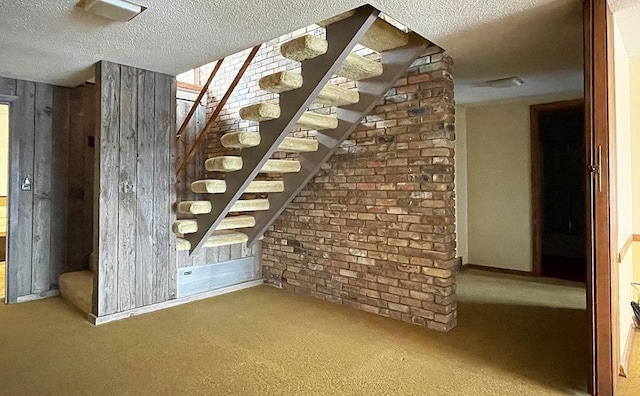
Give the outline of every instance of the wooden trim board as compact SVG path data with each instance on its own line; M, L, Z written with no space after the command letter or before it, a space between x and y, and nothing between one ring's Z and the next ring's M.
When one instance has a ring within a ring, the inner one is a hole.
M633 341L636 331L636 327L635 322L632 322L630 326L627 334L625 348L622 355L619 368L619 375L626 378L628 376L631 352Z
M24 296L17 297L16 303L21 303L39 300L51 297L59 296L60 295L60 291L56 289L57 290L52 290L40 293L26 295Z
M194 295L179 299L170 300L156 304L141 307L126 311L98 317L93 314L88 314L88 320L95 325L99 325L124 319L149 313L189 303L196 301L213 297L261 285L265 282L262 278L258 280L246 282L222 288L208 292Z
M473 269L485 271L490 272L514 275L531 277L532 276L537 276L532 272L517 270L496 267L484 266L486 265L470 264L471 263L462 265L462 269Z
M640 234L631 234L625 242L620 251L618 254L618 262L621 263L624 259L626 255L629 251L634 241L635 242L640 242Z

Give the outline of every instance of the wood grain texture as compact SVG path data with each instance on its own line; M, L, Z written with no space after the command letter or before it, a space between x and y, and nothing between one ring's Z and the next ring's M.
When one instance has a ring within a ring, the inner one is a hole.
M154 250L155 254L154 263L154 296L153 301L156 303L168 300L168 269L170 257L170 243L169 238L173 237L170 232L171 222L171 201L170 190L171 148L170 139L174 135L170 120L171 114L171 107L175 107L175 101L171 101L171 85L172 79L168 76L156 73L155 98L155 126L154 135L155 148L154 156L155 166L153 174L154 186L154 229L155 243Z
M8 234L9 238L8 261L8 298L10 302L17 302L17 297L31 294L31 287L33 203L33 195L31 191L21 191L20 187L23 177L33 178L34 166L35 110L35 84L31 82L17 81L16 86L16 96L20 97L12 104L10 110L10 181Z
M52 135L53 121L52 116L53 94L53 87L49 85L36 83L35 112L34 169L32 182L33 196L33 234L32 257L38 258L32 262L31 293L39 293L49 290L50 280L50 264L52 211L51 198L52 187L51 180L52 152Z
M143 306L153 303L153 279L152 275L154 254L153 222L154 182L153 176L154 168L154 129L155 107L154 103L155 81L155 73L144 71L138 76L138 102L137 107L138 113L137 126L138 130L137 147L137 206L136 239L137 250L136 259L136 306Z
M69 226L68 220L70 212L81 211L82 207L74 207L69 204L68 189L70 138L69 140L70 126L70 92L69 88L54 87L53 94L53 127L51 135L52 142L51 151L51 178L52 188L50 196L52 211L50 235L51 239L49 282L51 288L58 287L58 279L61 274L68 271L68 251L67 238Z
M86 87L81 86L71 90L69 145L68 200L69 213L68 217L69 227L66 241L69 253L67 271L76 271L82 269L83 249L78 247L83 246L85 229L81 226L86 219L84 215L84 199L93 195L91 190L86 195L84 166L77 166L85 163L85 134L86 112L85 103ZM82 206L82 210L77 209Z
M98 302L97 311L99 316L115 313L118 309L118 281L117 274L119 217L118 212L118 174L115 170L119 167L119 133L120 123L119 119L120 99L120 66L111 62L101 61L97 67L97 80L100 85L100 109L99 148L96 164L99 170L99 181L95 187L98 195L99 208L98 212L98 243L97 247L98 255Z
M136 306L136 292L135 288L136 270L136 254L137 250L136 241L137 199L136 193L137 185L136 171L138 134L137 116L138 88L137 69L126 66L121 66L120 71L119 147L118 178L118 253L117 272L118 294L118 311L130 310Z

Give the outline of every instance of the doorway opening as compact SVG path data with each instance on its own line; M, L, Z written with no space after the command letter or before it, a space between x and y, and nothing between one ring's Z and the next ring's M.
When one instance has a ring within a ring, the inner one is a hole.
M9 135L9 106L5 104L0 104L0 299L4 300L6 287L6 275L7 229L7 213L8 179L8 167L9 163L8 159Z
M534 275L582 282L586 282L587 271L586 232L586 201L587 187L584 175L587 164L585 140L585 117L583 100L574 100L531 106L532 187L533 263Z

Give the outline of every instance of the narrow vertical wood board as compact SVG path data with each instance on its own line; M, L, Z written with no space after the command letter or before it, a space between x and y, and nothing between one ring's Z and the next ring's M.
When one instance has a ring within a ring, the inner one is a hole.
M98 193L99 209L97 214L99 218L98 237L98 316L115 313L118 309L118 286L117 271L118 249L118 174L116 170L119 163L119 130L120 90L120 65L105 61L101 61L98 65L98 79L101 95L100 118L99 155L96 165L99 176L99 182L95 187Z
M169 117L168 121L169 131L166 143L166 147L169 154L169 161L167 168L167 172L169 179L169 200L167 209L169 216L169 224L173 224L176 219L176 212L171 209L176 205L178 195L176 173L172 166L175 160L175 151L172 150L172 143L176 134L176 111L177 83L175 77L168 77L169 89L169 98L168 102L169 110ZM168 236L169 249L168 270L168 289L167 291L169 300L177 298L177 278L176 245L176 238L170 233Z
M137 166L137 202L136 243L137 247L136 262L136 305L140 307L154 303L153 293L154 283L153 275L154 261L154 189L154 137L155 99L154 95L155 89L155 74L149 71L144 71L139 75L138 84L138 98L137 109L138 113Z
M21 191L22 180L26 177L33 179L34 165L35 103L35 84L31 82L17 81L15 95L19 98L13 102L10 109L10 181L9 208L9 220L8 281L8 298L10 302L16 302L18 297L31 294L32 240L33 206L33 191Z
M118 250L117 272L118 294L118 311L125 311L136 307L136 290L135 286L136 270L136 222L137 218L136 195L137 182L136 178L137 146L137 134L138 130L137 119L138 90L137 69L127 66L121 66L120 83L119 134L118 191Z
M51 155L51 208L52 218L50 232L51 249L50 254L50 260L51 266L49 276L49 283L53 289L58 286L58 278L62 273L67 272L68 258L67 237L69 213L68 198L69 151L70 145L69 137L70 125L70 115L69 111L70 101L70 88L54 87L53 94L53 119ZM82 207L73 206L70 211L81 211Z
M84 145L84 159L83 218L82 222L83 226L82 254L82 263L79 264L85 265L93 251L93 208L95 176L94 175L94 162L96 138L96 128L99 123L97 109L99 102L99 92L95 84L88 84L85 86L84 103L84 134L82 138ZM89 146L90 138L94 142L94 146ZM91 271L97 272L97 269Z
M68 202L69 214L68 218L69 224L66 242L69 252L67 270L69 271L82 269L82 249L78 248L82 245L84 238L84 229L81 225L85 219L84 214L84 206L82 210L78 210L78 206L83 206L83 202L85 198L84 181L84 168L78 164L84 164L84 156L85 152L83 148L85 127L85 108L84 97L86 93L86 87L80 86L75 88L71 92L69 144Z
M171 134L170 119L170 108L176 104L170 100L171 92L171 77L161 74L156 74L155 95L155 117L154 160L155 164L153 177L154 181L154 234L155 240L154 253L154 303L168 300L168 279L170 236L170 220L171 206L169 190L170 177L168 172L171 170L170 153L171 148L170 143Z

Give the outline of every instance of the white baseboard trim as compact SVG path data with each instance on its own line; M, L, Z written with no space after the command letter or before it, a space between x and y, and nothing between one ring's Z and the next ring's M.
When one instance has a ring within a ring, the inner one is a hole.
M246 282L222 288L208 292L189 296L179 299L170 300L156 304L141 307L126 311L98 317L93 314L88 314L88 320L95 325L99 325L149 313L208 298L237 291L244 289L261 285L265 282L262 278L258 280Z
M629 371L630 358L633 341L634 336L636 331L636 325L632 322L627 334L625 347L620 362L619 375L626 378Z
M43 299L60 295L60 291L56 289L57 290L52 290L44 292L17 297L16 302L17 303L21 303Z

